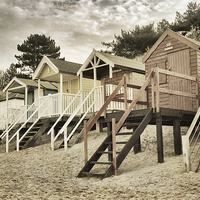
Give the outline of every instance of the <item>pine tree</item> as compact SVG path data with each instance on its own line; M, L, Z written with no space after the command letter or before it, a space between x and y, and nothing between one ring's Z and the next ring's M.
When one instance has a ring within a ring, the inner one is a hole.
M22 52L22 55L17 56L17 55L14 56L18 59L18 64L16 64L16 67L21 68L22 71L28 71L29 74L33 73L39 64L43 56L45 55L52 58L59 58L60 54L60 48L59 46L55 46L55 41L50 38L51 37L46 37L45 35L31 34L20 46L18 43L17 47L18 51Z

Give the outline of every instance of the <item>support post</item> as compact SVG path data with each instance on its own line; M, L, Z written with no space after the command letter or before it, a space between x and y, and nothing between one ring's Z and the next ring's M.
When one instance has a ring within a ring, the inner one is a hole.
M19 132L18 130L16 137L16 150L19 151Z
M127 84L126 75L124 75L124 98L125 110L127 110Z
M80 75L80 83L81 97L81 102L83 102L83 72L81 72ZM81 113L83 113L83 106L81 106Z
M6 153L8 153L9 149L9 141L8 143L9 139L8 125L8 89L6 92L6 105L7 109L6 120Z
M158 67L155 68L156 78L156 112L159 113L160 111L160 97L159 92L160 88L159 83L159 74Z
M64 130L64 149L67 150L67 126Z
M141 142L140 137L139 137L135 144L133 148L134 152L134 154L136 154L140 152L141 152ZM137 128L135 125L133 128L133 134L134 132Z
M107 124L107 135L109 135L111 133L112 129L112 124L113 123L109 122ZM108 154L108 161L112 161L113 159L111 154ZM112 151L112 147L113 148L111 143L108 147L108 151Z
M60 110L60 115L62 112L62 100L63 86L63 76L60 72L60 102L59 100L60 106L59 105Z
M9 132L7 130L6 139L6 153L10 152L9 151Z
M104 77L103 82L103 105L105 103L106 99L106 80ZM106 118L106 109L105 107L104 114L104 118Z
M54 149L54 138L55 134L55 130L54 127L51 131L51 146L52 152Z
M154 78L154 72L152 72L151 83L151 85L152 89L151 87L152 91L151 89L152 97L152 105L153 111L155 114L155 89L154 85L155 87L154 83L155 85Z
M177 118L173 120L173 129L174 141L174 145L175 155L180 155L182 154L182 150L181 135L180 120L181 119Z
M158 159L158 163L162 163L164 162L163 149L163 140L162 125L162 117L160 113L157 113L156 120L156 124L157 140L157 151Z
M24 120L26 121L28 117L28 111L27 113L28 105L28 89L29 88L25 87L25 109L26 115ZM22 118L22 120L23 120L23 119Z
M117 170L116 155L116 129L115 131L116 123L115 125L116 121L115 118L112 118L112 144L113 148L112 146L113 158L113 174L116 175L117 175Z
M87 163L88 159L88 154L87 141L87 120L84 120L84 149L85 161L85 165Z
M183 151L183 158L185 166L185 169L188 173L191 169L190 162L190 156L189 158L190 152L189 141L189 137L188 139L187 135L183 135L182 137Z

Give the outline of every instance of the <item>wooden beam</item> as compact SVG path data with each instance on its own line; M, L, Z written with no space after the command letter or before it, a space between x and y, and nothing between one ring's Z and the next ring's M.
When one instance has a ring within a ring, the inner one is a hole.
M125 73L124 80L124 98L125 110L127 110L127 84L126 75Z
M180 78L187 79L188 80L197 81L197 78L192 76L187 75L179 73L166 70L159 68L158 69L159 73L162 73L167 75L174 76Z
M113 123L109 122L107 124L107 136L111 134L112 128L112 124ZM112 161L113 159L112 154L108 154L108 161ZM112 145L111 143L108 147L108 151L112 151Z
M180 120L181 119L177 118L173 120L173 129L174 141L174 145L175 155L181 155L182 153L182 148L181 137L181 133Z
M159 77L159 73L158 69L160 68L156 67L155 69L155 73L156 77L155 75L156 79L156 112L158 112L159 114L160 110L160 96L159 91L160 93L160 88L159 84L160 82Z
M99 118L101 115L105 110L109 104L112 100L123 85L124 84L124 80L122 79L119 83L119 84L115 89L113 92L105 102L104 104L97 113L93 119L90 123L87 128L87 132L90 130Z
M157 151L158 163L162 163L164 162L163 149L163 140L162 125L162 117L160 113L157 113L156 122L156 126L157 142Z
M118 132L124 122L127 118L133 108L141 96L142 92L144 92L145 89L148 85L149 84L152 73L152 70L151 72L142 86L135 98L131 103L129 107L125 112L121 119L120 120L117 124L116 127L116 131Z
M195 100L198 96L195 94L188 93L184 92L178 91L173 90L164 88L160 88L159 91L163 93L171 94L181 96L195 98Z
M87 163L88 159L88 155L87 142L87 120L84 120L84 149L85 161L85 165Z
M113 78L109 78L105 80L105 83L108 84L112 84L112 82L119 81L120 80L121 81L123 79L124 75L122 76L115 77Z
M114 117L112 120L112 144L113 158L113 174L116 175L117 174L117 170L116 157L116 130L115 129L116 125L116 121Z

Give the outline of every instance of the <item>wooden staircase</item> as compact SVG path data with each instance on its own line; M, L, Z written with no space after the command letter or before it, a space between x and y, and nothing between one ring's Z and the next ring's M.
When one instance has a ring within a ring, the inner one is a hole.
M71 137L69 140L69 142L67 144L68 147L72 147L75 144L79 142L83 139L84 129L84 125L83 120L78 127L75 132ZM70 135L70 133L78 123L81 119L81 117L78 117L76 121L71 128L70 127L69 133ZM94 113L92 113L92 115L91 113L89 117L89 115L84 118L84 119L88 121L89 124L90 122L94 116ZM64 138L58 146L59 150L61 148L64 148Z
M46 131L50 124L50 121L48 120L43 121L39 120L30 130L24 137L20 142L19 145L19 150L21 150L29 147L33 145L42 134Z
M110 147L113 145L112 138L112 133L110 133L105 139L85 165L78 175L77 177L92 176L100 176L104 178L108 177L114 174L113 169L113 163L112 158L113 152ZM149 109L149 110L146 115L140 123L136 130L133 132L120 132L122 131L117 132L116 137L117 143L116 141L117 149L117 156L116 158L117 170L121 164L128 154L133 146L134 146L142 133L148 124L151 120L153 116L153 109ZM105 172L100 174L98 173L90 173L95 166L96 165L100 165L101 167L99 168L104 168ZM100 158L104 155L109 155L107 160L102 159ZM126 127L128 126L129 128L131 124L126 122L122 125ZM124 140L125 136L129 136L129 140ZM122 146L121 150L118 146Z

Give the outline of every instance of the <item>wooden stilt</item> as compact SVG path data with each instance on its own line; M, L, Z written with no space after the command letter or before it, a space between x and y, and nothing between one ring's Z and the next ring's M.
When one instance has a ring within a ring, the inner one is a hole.
M51 149L54 150L54 142L55 132L54 127L51 132Z
M107 135L109 135L111 133L112 129L112 123L108 122L107 125ZM108 161L112 161L113 159L112 155L110 154L108 154ZM109 145L108 147L108 151L112 151L112 145Z
M156 123L157 139L157 151L158 159L158 163L162 163L164 162L163 149L163 140L162 125L162 117L160 113L157 113L156 119Z
M99 132L103 132L103 123L100 123L99 126Z
M180 155L182 154L182 150L181 135L180 120L181 119L177 118L173 120L173 129L174 141L174 145L175 155Z
M88 159L88 155L87 142L87 122L88 121L84 120L84 150L85 154L84 152L85 156L85 165L87 163Z
M112 153L113 157L113 174L116 175L117 175L117 171L116 156L116 131L115 133L116 129L115 131L116 123L116 121L114 117L112 120L112 145L113 143L112 147L113 146L112 150L113 154Z
M141 152L141 144L140 137L139 137L135 144L133 148L134 153L136 154L140 152ZM134 132L137 128L135 125L133 128L133 134Z

